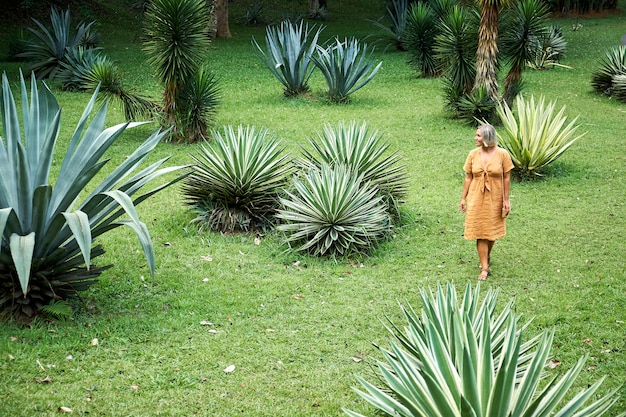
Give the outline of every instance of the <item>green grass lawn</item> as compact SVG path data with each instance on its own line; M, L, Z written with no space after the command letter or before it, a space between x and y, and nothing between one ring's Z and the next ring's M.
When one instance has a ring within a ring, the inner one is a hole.
M340 416L342 406L373 416L375 412L352 391L355 374L376 378L371 367L380 356L371 342L388 346L389 335L384 327L385 315L402 325L398 300L418 306L419 291L451 280L461 289L479 273L474 243L462 239L463 216L458 207L464 175L461 167L474 144L474 129L445 117L439 79L419 79L406 63L407 55L380 46L377 50L383 66L373 82L355 94L350 105L332 105L320 98L325 87L320 73L313 75L311 99L284 100L281 86L257 59L250 39L264 40L264 28L246 28L231 21L232 39L215 41L207 58L223 89L216 126L241 124L269 128L295 157L325 123L363 119L380 132L403 156L411 179L404 211L410 220L368 258L320 259L285 252L277 235L261 236L260 245L249 235L199 234L189 222L194 216L183 203L177 186L138 206L140 215L150 228L157 259L157 273L152 280L133 232L118 229L100 240L107 252L98 262L116 264L87 292L72 320L51 323L40 320L25 328L9 323L0 324L0 416L57 416L66 406L79 416ZM601 394L626 383L626 105L592 93L590 75L607 48L618 43L626 28L626 16L618 14L603 18L581 19L582 29L572 31L573 19L558 19L570 47L563 63L573 68L526 72L526 95L543 95L549 100L558 100L588 133L557 161L544 180L512 184L508 236L496 244L492 257L493 275L486 284L500 289L501 304L515 296L517 312L533 319L529 337L552 325L556 328L553 359L561 364L549 373L565 372L583 355L589 355L588 366L574 385L579 390L606 375ZM117 14L114 22L100 22L105 53L124 70L129 87L157 99L161 91L142 54L138 20ZM365 36L377 31L369 21L383 14L383 7L361 7L359 1L333 1L323 36ZM63 108L63 133L57 153L62 154L89 95L54 91ZM150 125L128 131L112 151L113 162L121 160L157 127ZM190 163L194 146L161 143L151 159L172 155L172 164ZM109 110L109 125L123 121L123 114L116 103ZM16 80L18 65L0 61L0 68ZM626 409L626 398L622 398L610 416ZM231 16L236 17L244 4L231 3Z

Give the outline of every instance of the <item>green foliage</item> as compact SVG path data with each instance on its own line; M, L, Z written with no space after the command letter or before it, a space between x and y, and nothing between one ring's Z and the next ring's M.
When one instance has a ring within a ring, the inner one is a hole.
M52 299L49 304L45 305L41 308L41 314L57 319L67 319L72 317L72 308L70 304L64 300L57 301L57 300Z
M559 63L564 56L567 49L567 43L563 35L562 29L557 25L553 25L544 29L542 33L532 39L530 47L531 51L531 57L527 63L528 66L534 69L545 69L556 66L567 67Z
M118 68L109 58L95 50L78 47L66 55L65 62L62 62L57 77L62 84L64 89L80 91L93 92L99 87L99 100L114 98L122 103L126 120L132 121L142 117L148 119L154 116L159 111L159 106L147 99L130 91L124 87L121 73Z
M626 74L621 74L619 75L614 75L612 80L613 86L613 96L618 100L622 102L626 103Z
M439 33L439 18L428 3L420 2L416 4L412 4L408 12L406 27L403 38L403 42L411 57L409 63L417 69L418 69L423 77L431 77L439 75L439 67L434 50L436 37Z
M384 16L373 23L375 26L383 30L387 39L394 44L398 50L405 50L405 46L403 40L407 24L407 16L410 5L410 0L389 0L389 5L386 9L387 17L389 21L388 25L383 23Z
M284 154L276 139L269 137L266 129L238 126L236 131L230 126L225 126L223 132L213 131L212 142L201 147L201 153L193 156L196 163L191 174L185 182L183 191L189 203L200 213L194 221L200 223L201 227L227 232L238 230L254 230L270 226L278 204L278 195L286 184L288 175L291 170L288 156Z
M496 107L497 105L492 98L488 95L485 87L481 85L481 87L471 92L460 97L457 104L456 111L456 117L471 125L475 126L482 122L492 120L496 114Z
M313 60L324 76L328 87L327 95L331 102L346 103L350 101L350 95L366 85L372 80L382 65L382 61L376 65L373 56L373 48L368 54L368 44L361 44L356 38L341 40L337 39L327 48L317 46L317 54L313 56Z
M363 184L363 176L354 175L353 170L343 165L330 166L324 163L320 168L312 168L301 177L294 177L294 192L286 191L287 197L280 199L283 208L278 211L277 218L286 223L277 225L277 229L287 233L286 242L296 250L310 253L316 256L333 255L348 255L354 253L369 253L375 244L391 231L391 222L385 205L381 197L377 196L377 189L368 183Z
M567 118L564 114L565 106L561 108L559 112L555 114L556 101L552 101L546 105L542 96L536 103L533 95L527 100L518 95L515 104L517 111L517 118L506 103L499 105L497 111L504 128L504 134L498 133L499 145L508 151L516 168L522 177L534 177L563 154L574 142L585 134L575 136L579 126L575 125L578 116L566 125Z
M111 173L90 188L90 193L81 199L86 187L108 161L102 156L130 124L121 124L104 130L107 106L103 106L95 115L91 114L96 100L97 90L85 109L70 142L54 186L49 184L50 171L53 164L53 152L60 130L60 110L56 100L47 86L40 90L32 77L30 103L23 77L21 83L23 113L20 118L6 75L2 74L2 114L4 139L0 148L0 233L3 237L0 252L0 306L5 313L9 312L18 318L25 317L32 318L49 300L70 298L95 283L98 275L107 267L92 266L92 260L104 253L101 246L92 247L92 242L99 236L122 225L129 226L138 236L151 272L156 268L152 245L146 225L139 220L135 206L163 188L182 178L182 176L132 199L150 180L180 168L159 168L167 159L161 160L129 177L160 141L165 133L155 132ZM120 220L125 213L130 219ZM23 133L20 128L20 119L23 124Z
M614 77L618 75L626 75L626 45L619 46L616 46L609 49L599 63L599 67L592 73L592 87L596 92L610 96L613 96Z
M92 28L95 22L86 23L81 21L76 28L72 28L69 9L63 13L52 7L50 17L52 26L51 30L34 18L33 20L38 29L30 27L27 29L36 37L27 42L24 52L18 56L34 62L30 65L29 70L34 72L38 79L55 78L61 67L61 63L65 61L66 55L81 46L88 49L96 48L98 36Z
M157 75L165 86L163 98L163 111L168 125L174 127L173 136L176 141L192 141L199 140L203 127L198 128L208 120L202 117L213 112L214 101L210 99L205 101L210 107L204 110L188 112L189 109L203 101L202 99L189 102L190 94L197 98L207 92L206 88L200 88L200 81L204 87L209 83L206 73L197 74L204 60L210 41L208 34L209 18L205 0L154 0L149 5L145 15L145 33L144 50L148 55L148 63L155 68ZM186 87L187 82L195 83L195 86ZM187 130L191 133L191 137L186 137ZM190 115L197 118L189 120Z
M391 209L396 207L398 202L405 196L407 188L407 177L405 165L400 165L401 157L397 152L387 153L390 145L383 141L383 136L377 131L371 131L366 122L359 124L353 121L348 124L342 122L335 126L326 124L315 140L310 141L313 151L303 149L304 159L299 162L306 170L315 167L319 169L324 165L334 166L343 165L352 171L354 175L362 177L362 185L369 183L385 201L389 203Z
M185 133L183 135L189 142L197 142L206 138L207 129L211 126L214 120L215 112L220 100L220 90L217 78L205 65L198 69L196 73L185 82L180 99L180 106L179 110L181 125L178 130Z
M265 7L263 2L259 1L253 1L245 10L244 14L239 20L243 25L248 26L256 26L265 25L266 23L264 16L263 17Z
M252 41L258 52L259 57L270 71L284 86L284 96L289 97L298 96L309 91L308 81L315 67L312 59L322 27L319 27L311 37L314 27L310 28L302 22L296 24L286 20L275 26L266 27L266 53L253 37Z
M364 391L355 389L359 395L386 415L408 417L509 416L513 417L558 415L563 416L602 416L619 400L617 389L600 398L594 395L604 378L578 393L561 406L570 389L582 370L587 358L583 357L559 379L557 375L545 383L546 375L544 371L549 357L555 330L548 330L528 341L523 340L524 326L518 327L519 316L511 309L512 301L497 317L493 308L497 293L489 291L483 303L479 304L479 286L473 292L469 283L459 305L454 287L449 283L445 291L440 285L435 295L422 291L423 314L419 315L410 307L400 306L407 321L404 335L396 325L390 329L394 338L389 349L378 347L385 359L377 364L383 389L358 376ZM349 410L344 410L350 417L363 417L363 415Z

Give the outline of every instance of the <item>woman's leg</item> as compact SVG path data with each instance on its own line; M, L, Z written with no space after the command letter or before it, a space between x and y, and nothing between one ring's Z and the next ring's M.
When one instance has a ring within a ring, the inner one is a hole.
M490 266L490 255L495 242L496 241L488 241L488 249L487 264L489 268Z
M485 280L489 274L489 261L488 261L490 245L489 246L490 241L486 239L477 239L476 244L477 251L479 258L481 268L481 272L477 279L481 280Z

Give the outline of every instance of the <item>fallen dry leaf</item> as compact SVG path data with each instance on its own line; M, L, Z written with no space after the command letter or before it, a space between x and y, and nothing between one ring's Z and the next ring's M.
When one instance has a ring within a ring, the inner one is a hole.
M202 326L213 326L214 324L212 322L208 321L201 321L200 324Z
M61 412L69 413L73 413L73 409L72 409L68 407L62 406L57 409Z
M296 299L302 299L305 297L301 295L294 295L293 297Z
M207 282L209 282L209 278L204 278L202 281L206 283Z
M210 329L208 332L211 334L217 334L217 330L213 329Z
M562 364L561 363L561 362L557 360L552 359L548 365L547 365L550 369L554 369Z
M588 338L583 339L583 342L586 343L591 344L592 342L592 340Z
M131 385L131 388L135 391L137 391L141 388L137 385Z
M13 336L9 339L13 342L14 342L18 340L18 337Z
M52 383L52 382L51 378L47 375L44 379L38 378L37 378L34 380L38 383Z
M211 262L213 260L211 256L202 256L199 258L203 261Z
M12 354L8 354L8 359L10 360L14 360L15 358Z
M64 358L67 360L73 360L73 356L70 354L69 354Z
M99 342L97 338L93 338L95 339L92 339L91 344L92 346L96 346L100 343Z
M261 241L262 240L258 237L255 237L254 240L254 244L256 245L260 245Z
M362 362L363 359L359 357L355 356L352 356L351 359L355 362L357 363Z
M593 365L592 365L588 367L587 370L592 371L597 369L597 366Z
M274 329L269 328L265 330L267 331L265 332L272 333L277 331Z
M236 368L236 366L234 365L230 365L224 369L223 372L229 374L227 373L232 373Z

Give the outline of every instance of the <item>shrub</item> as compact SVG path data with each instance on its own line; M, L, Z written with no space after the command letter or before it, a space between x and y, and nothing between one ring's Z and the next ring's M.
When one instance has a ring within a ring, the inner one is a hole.
M342 122L335 126L326 124L315 140L309 141L314 151L303 150L304 157L299 163L307 169L314 167L321 169L322 165L344 165L353 172L355 176L363 176L362 184L369 183L392 209L397 213L397 205L403 198L407 190L407 179L405 167L400 165L401 157L397 152L387 153L390 145L383 141L383 136L377 131L371 131L366 122L359 124L353 121L348 124Z
M110 266L94 266L91 261L105 252L100 245L92 247L92 243L98 236L125 224L137 233L152 275L155 265L152 245L146 225L139 220L135 206L162 189L184 177L180 176L154 189L132 197L153 179L182 167L160 168L167 158L156 162L137 173L133 172L156 146L166 133L156 131L111 173L98 183L90 184L107 162L102 156L127 127L132 127L138 124L120 124L103 130L107 108L106 104L92 117L91 113L96 100L97 89L85 110L71 139L54 186L49 183L55 144L60 131L60 110L56 100L48 88L38 89L34 75L31 84L31 99L29 103L25 80L21 78L23 113L21 117L24 129L21 134L17 108L6 77L3 73L2 82L2 113L4 140L0 149L0 234L2 238L0 253L0 305L2 310L20 318L31 318L51 301L70 298L97 282L97 277ZM88 184L92 191L84 198L80 198ZM119 219L126 213L129 219Z
M90 92L92 93L99 87L99 99L118 99L122 104L126 120L132 121L142 117L148 119L152 118L160 109L158 105L147 99L130 91L124 87L121 73L118 68L109 58L95 50L79 47L67 53L56 78L62 83L64 89Z
M575 126L578 117L574 118L569 124L565 125L567 118L564 114L565 107L555 114L556 101L551 102L546 105L542 96L537 103L532 95L529 101L518 95L516 99L517 118L506 103L499 105L497 111L504 127L504 134L498 133L499 144L508 151L516 168L522 177L534 177L563 154L574 142L585 134L575 136L579 126Z
M397 50L405 50L403 39L405 32L407 21L407 15L410 4L410 0L389 0L390 5L385 9L390 22L388 26L382 23L383 17L373 22L375 26L383 30L387 39L396 46Z
M532 37L530 46L531 58L526 64L533 69L546 69L550 67L558 66L570 68L561 64L560 61L563 57L567 48L567 43L563 35L562 29L558 25L554 25L545 29L539 36Z
M556 376L543 384L547 374L544 369L549 358L555 330L546 330L541 334L525 342L523 338L524 326L518 327L519 316L508 305L500 315L495 316L492 306L495 301L494 293L490 291L482 305L478 304L479 286L473 292L469 283L460 305L452 285L448 284L445 293L440 285L435 296L422 291L423 312L420 316L410 307L402 307L407 323L404 335L396 325L389 328L394 338L389 349L378 347L386 361L379 361L377 367L381 374L378 381L385 386L380 388L358 376L364 391L355 389L359 395L386 415L407 417L430 416L452 417L471 416L479 417L496 416L520 417L525 416L602 416L618 399L617 389L600 398L594 395L603 379L582 390L565 404L561 405L573 383L583 369L586 357L582 358L560 378ZM344 410L350 417L364 417L350 410Z
M363 176L356 176L352 170L343 165L330 166L324 163L319 169L313 167L302 178L294 177L294 192L287 191L287 197L280 199L283 208L278 211L277 218L286 223L277 225L278 230L286 232L286 243L295 246L294 250L307 252L316 256L331 255L347 255L353 253L368 253L391 229L390 218L382 199L376 195L377 189L367 184L363 185Z
M188 141L193 142L198 142L206 138L207 134L207 130L213 123L216 110L220 100L220 90L218 81L215 75L205 66L201 66L192 77L185 81L180 99L180 106L178 111L180 123L179 130Z
M596 92L610 96L613 94L614 80L614 76L619 75L626 75L626 45L621 45L609 49L599 63L599 67L592 75L592 87Z
M257 49L260 58L270 71L284 86L284 96L289 97L298 96L309 91L308 81L315 67L312 58L322 26L311 37L314 27L310 28L302 22L295 23L285 20L278 26L271 26L266 28L266 41L267 53L262 49L253 37L252 41Z
M232 126L226 126L222 133L214 130L212 142L201 147L201 153L193 157L196 163L192 174L185 182L183 191L187 199L187 203L193 206L200 215L193 221L208 229L229 232L239 230L253 230L267 227L273 223L272 217L278 206L278 195L286 184L290 169L288 158L273 137L269 137L266 129L238 126L236 132Z
M92 28L94 22L86 23L81 21L76 28L72 29L69 9L65 12L58 12L56 8L51 8L51 19L52 29L48 30L42 23L35 19L33 21L39 29L33 28L27 28L36 38L26 42L25 51L18 56L34 62L28 69L33 71L38 79L55 78L61 67L61 63L65 61L66 54L81 46L87 49L97 49L96 44L98 36Z
M423 77L433 77L439 75L439 68L434 49L436 37L439 33L438 25L440 20L428 3L419 2L410 6L407 17L407 23L403 38L403 42L407 51L411 56L409 63L419 71Z
M337 38L334 44L327 48L317 47L317 54L313 58L315 64L323 74L328 86L327 96L333 102L344 103L348 102L351 95L371 81L381 67L382 61L375 66L375 62L372 56L373 50L368 54L368 46L363 42L362 47L358 40L354 39L341 41Z

